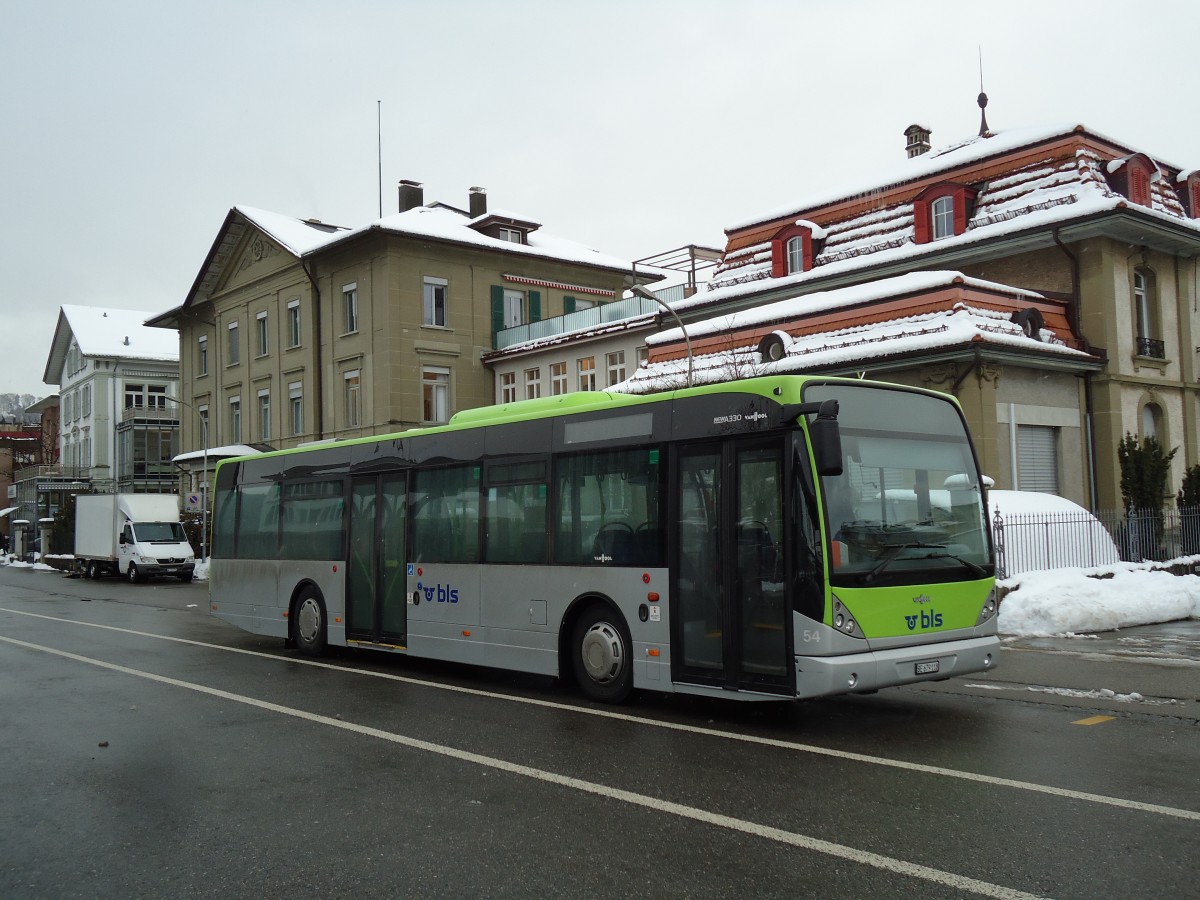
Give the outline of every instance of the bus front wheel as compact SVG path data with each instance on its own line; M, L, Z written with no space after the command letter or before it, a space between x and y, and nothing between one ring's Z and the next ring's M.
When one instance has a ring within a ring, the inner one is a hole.
M626 627L620 615L606 606L597 604L587 609L577 621L573 633L573 663L576 680L585 694L592 699L603 702L619 703L626 699L632 690L632 671L631 641Z
M293 639L297 648L306 655L319 656L325 651L327 637L325 609L322 598L318 592L310 588L300 595L291 618Z

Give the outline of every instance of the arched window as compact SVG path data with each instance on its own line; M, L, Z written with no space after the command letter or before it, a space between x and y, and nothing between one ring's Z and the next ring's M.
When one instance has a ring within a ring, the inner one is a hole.
M1162 428L1162 410L1156 403L1151 402L1144 405L1142 409L1141 422L1141 435L1143 439L1153 438L1162 442L1160 435Z
M787 243L787 270L788 274L796 273L804 271L804 240L802 236L797 235L789 239Z
M940 197L933 201L931 209L932 239L937 240L954 235L954 198L950 195Z

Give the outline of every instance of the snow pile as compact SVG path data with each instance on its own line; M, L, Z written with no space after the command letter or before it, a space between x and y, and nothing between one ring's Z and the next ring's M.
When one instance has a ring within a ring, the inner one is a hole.
M1039 636L1076 634L1081 632L1113 630L1132 626L1153 624L1200 617L1200 578L1193 576L1177 576L1165 571L1151 571L1148 564L1128 564L1092 569L1068 568L1025 573L997 583L1010 591L1001 602L998 627L1002 633Z

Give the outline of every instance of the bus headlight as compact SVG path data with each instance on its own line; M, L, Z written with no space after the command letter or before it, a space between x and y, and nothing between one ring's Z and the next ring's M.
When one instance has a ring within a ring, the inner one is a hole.
M989 594L978 616L976 625L979 626L990 620L996 614L998 607L995 588Z
M858 636L859 632L857 624L853 616L847 608L835 596L833 599L833 626L840 632L849 636Z

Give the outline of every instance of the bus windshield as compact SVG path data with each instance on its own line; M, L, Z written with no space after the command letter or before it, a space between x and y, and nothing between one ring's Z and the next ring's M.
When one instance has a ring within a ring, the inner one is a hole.
M821 478L830 555L832 585L860 586L990 578L993 568L979 473L963 419L955 406L946 398L871 385L813 384L805 392L805 401L839 400L843 474Z

